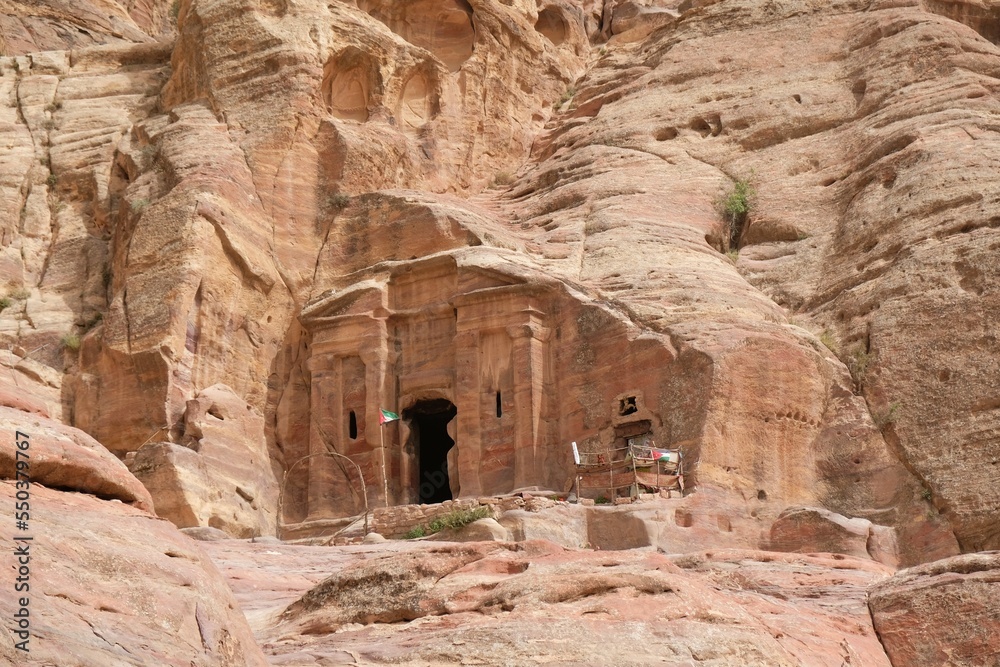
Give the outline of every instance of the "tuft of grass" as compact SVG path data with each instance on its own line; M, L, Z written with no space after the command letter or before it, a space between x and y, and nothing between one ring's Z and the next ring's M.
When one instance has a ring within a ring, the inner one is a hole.
M30 290L24 287L12 289L8 294L8 297L15 300L26 300L30 295Z
M176 25L178 20L180 9L180 0L175 0L171 6L169 13L172 22Z
M48 187L55 187L58 181L57 177L54 173L50 173L46 180Z
M553 109L557 110L571 100L575 95L577 91L574 86L570 86L563 94L553 105Z
M350 204L351 198L349 195L342 193L336 193L338 194L333 194L328 197L325 203L325 207L329 210L341 210L345 208Z
M457 510L432 520L425 526L416 527L404 535L404 539L412 539L429 535L448 529L457 530L477 520L490 517L492 511L487 507L482 506L467 510Z
M736 263L738 259L739 255L739 250L732 248L726 253L729 259L734 263Z
M880 431L883 430L891 424L895 422L895 416L901 404L898 402L892 402L885 411L873 412L872 415L873 420L876 426Z
M140 213L146 208L148 207L150 203L148 199L144 198L140 198L130 202L130 206L133 211Z
M405 533L402 539L414 539L426 536L426 532L423 526L418 526Z
M60 345L64 348L73 351L77 351L80 349L81 341L80 336L73 334L66 334L60 338Z
M500 171L495 174L492 183L493 187L498 187L507 186L513 183L514 177L509 171Z
M867 372L871 361L871 355L863 345L858 345L852 352L847 364L849 370L855 382L859 387L863 385L865 381Z
M838 352L839 346L836 339L833 334L829 329L825 329L818 337L821 343L825 346L832 352L836 354Z
M606 496L600 495L602 496L598 496L595 500L595 504L598 505L603 505L610 504L611 502Z
M2 297L0 300L0 310L5 309L10 306L13 302L10 298L6 297Z
M432 527L436 524L440 526L437 531L445 528L454 529L459 529L475 521L492 516L489 507L481 506L476 508L468 510L457 510L432 521Z

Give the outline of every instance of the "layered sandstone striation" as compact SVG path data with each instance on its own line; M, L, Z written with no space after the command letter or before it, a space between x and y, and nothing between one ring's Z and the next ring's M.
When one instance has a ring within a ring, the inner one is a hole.
M1000 554L995 552L959 556L904 570L874 586L868 597L875 629L893 665L959 665L988 664L999 653L997 630L1000 625L1000 607L998 603L1000 588Z
M848 557L788 555L732 550L669 558L655 553L571 551L541 540L516 545L491 543L435 544L392 543L339 549L334 562L317 547L255 547L252 555L235 543L215 542L206 545L231 581L273 663L292 665L354 664L533 664L541 658L576 664L661 664L665 658L678 664L748 665L847 664L890 665L872 627L865 601L865 587L886 577L886 567ZM320 559L331 574L325 579Z
M220 382L265 417L250 440L264 470L289 471L283 522L344 517L370 505L475 497L539 485L567 493L573 473L567 442L593 453L640 438L685 452L691 485L734 513L756 541L786 506L814 506L896 530L902 564L995 546L997 495L991 484L994 365L990 353L993 217L989 90L998 59L987 20L943 3L640 2L303 3L199 0L177 4L177 42L118 44L3 58L2 193L6 224L0 268L11 302L0 314L11 369L35 368L50 413L86 430L121 457L150 442L186 457L188 402ZM735 235L724 229L715 202L733 180L747 177L758 191L747 225ZM399 425L378 426L380 407L403 414ZM149 5L142 30L155 35L159 5Z
M23 573L26 588L0 597L0 613L10 620L25 598L28 602L30 634L27 654L14 648L24 637L12 635L8 625L0 634L0 655L11 664L105 665L120 664L193 665L208 667L262 666L266 663L228 587L204 552L168 522L153 516L149 493L108 450L80 431L35 413L3 406L0 410L0 502L9 509L26 502L26 528L16 527L12 516L0 526L0 539L12 547L4 550L4 571ZM3 383L5 394L20 390L15 386ZM15 553L17 547L27 550L25 558Z
M0 8L0 56L62 50L108 44L150 43L171 36L181 0L135 0L126 2L94 0L50 0L46 2L27 0L6 0Z
M264 438L263 417L224 385L213 385L188 402L182 444L155 442L142 445L129 463L129 469L151 493L158 515L182 528L204 526L220 529L235 537L249 537L276 534L279 487Z

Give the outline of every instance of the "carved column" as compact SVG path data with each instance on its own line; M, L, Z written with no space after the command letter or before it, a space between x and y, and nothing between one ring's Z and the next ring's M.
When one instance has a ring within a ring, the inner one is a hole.
M308 455L322 455L328 451L324 438L339 433L339 411L330 411L327 407L339 392L340 384L340 360L333 355L328 354L311 358L307 363L311 374L310 422ZM313 456L304 464L308 470L307 503L307 519L329 518L335 516L334 500L331 487L330 468L333 463L329 456Z
M371 475L366 477L369 494L369 503L374 507L394 504L396 486L392 472L392 452L397 426L393 425L384 426L380 424L380 407L395 408L395 395L387 392L389 369L389 345L386 320L373 320L373 325L361 340L360 356L365 366L365 378L367 395L365 440L368 445Z
M479 334L475 329L458 333L455 339L456 372L455 379L455 404L457 409L456 444L458 448L458 465L461 482L461 493L463 497L477 496L482 494L482 482L480 476L480 466L482 455L480 433L479 386L480 379L479 362Z
M542 443L541 413L544 396L544 345L548 335L548 330L533 323L508 327L507 332L513 343L514 396L516 417L515 462L515 488L544 484L539 467Z

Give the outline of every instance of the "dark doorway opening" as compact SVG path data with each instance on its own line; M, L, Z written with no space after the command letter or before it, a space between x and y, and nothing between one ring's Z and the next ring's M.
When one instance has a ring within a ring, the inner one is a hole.
M411 432L411 440L415 446L418 459L418 475L417 486L419 503L439 503L452 499L447 459L447 454L456 443L447 433L447 424L457 415L457 409L451 402L445 399L424 400L403 411L402 418L408 422Z

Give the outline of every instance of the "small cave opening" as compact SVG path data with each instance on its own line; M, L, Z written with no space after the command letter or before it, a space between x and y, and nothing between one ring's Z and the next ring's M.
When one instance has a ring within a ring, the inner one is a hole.
M411 442L414 446L418 460L418 502L422 504L440 503L452 499L447 455L455 445L454 439L448 434L447 425L457 415L457 408L447 399L432 399L418 402L410 408L403 411L402 417L409 425Z
M550 7L540 11L534 28L557 47L566 42L568 30L566 23L561 14L556 8Z

